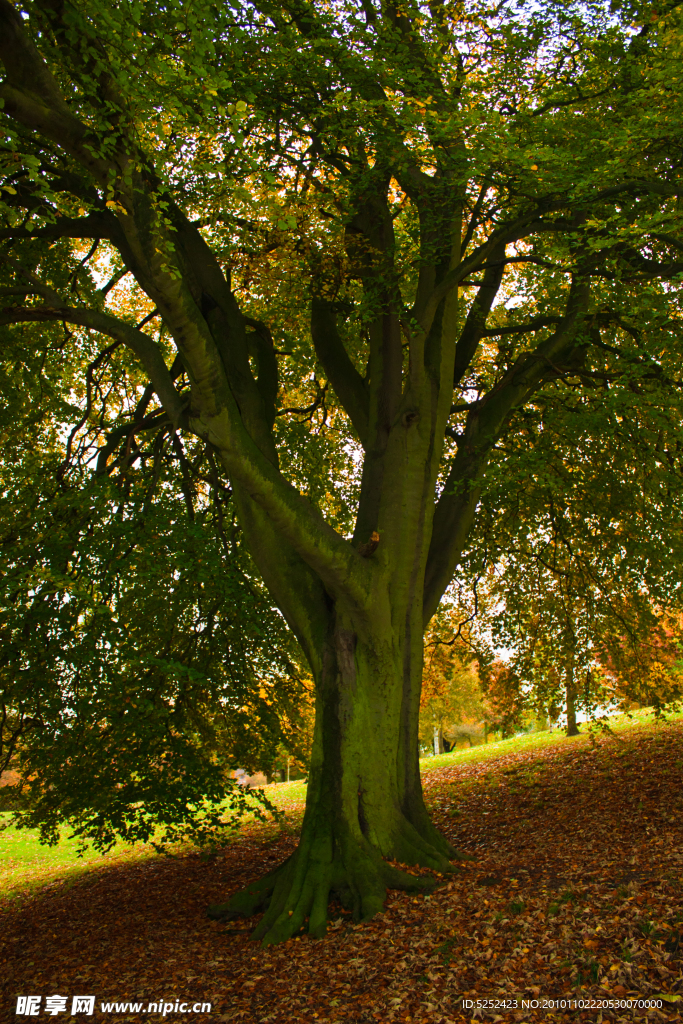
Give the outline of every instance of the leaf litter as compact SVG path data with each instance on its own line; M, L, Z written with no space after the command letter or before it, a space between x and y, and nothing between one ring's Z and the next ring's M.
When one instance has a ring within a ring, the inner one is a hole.
M476 858L462 863L429 897L389 892L384 913L367 923L357 924L333 905L327 938L315 941L305 936L266 949L248 939L256 921L210 922L204 910L287 857L297 842L292 832L255 826L210 860L194 854L98 867L68 887L52 886L0 907L0 981L5 1019L16 1021L17 995L94 994L97 1000L92 1020L131 1021L189 1018L183 1014L101 1013L99 1002L210 1001L211 1015L192 1014L192 1019L261 1024L410 1022L416 1024L470 1021L681 1021L683 997L683 726L674 722L664 728L635 730L626 744L606 738L592 745L584 738L478 763L452 762L424 773L425 796L436 823L461 850ZM638 1008L637 1002L657 999L661 1008ZM567 1006L567 1000L582 1000L586 1007Z

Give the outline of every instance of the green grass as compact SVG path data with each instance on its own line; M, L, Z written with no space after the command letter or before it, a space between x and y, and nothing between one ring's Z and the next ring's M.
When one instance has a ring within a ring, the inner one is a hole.
M115 864L152 858L159 855L151 847L140 844L132 846L121 843L105 855L89 848L78 856L79 840L69 837L69 830L65 829L59 843L54 846L40 844L37 830L19 829L10 826L2 829L1 825L9 825L11 813L0 813L0 901L14 899L60 883L68 885L92 870ZM302 779L265 787L271 801L291 819L290 828L295 829L299 826L305 802L306 784ZM245 821L258 832L266 831L273 826L259 824L250 814Z
M157 856L152 848L141 845L132 847L121 844L104 856L90 849L78 857L78 840L68 838L68 831L55 847L40 845L35 831L10 828L0 831L0 901L14 899L57 884L69 885L88 872L107 866ZM584 725L580 736L569 740L561 731L531 733L434 757L420 759L423 774L454 764L478 762L492 762L504 756L539 751L569 744L588 744L590 740L588 727ZM289 819L289 829L295 830L299 825L305 801L306 785L302 780L265 786L268 797ZM630 733L645 729L655 732L661 727L653 724L652 714L645 709L634 713L631 718L621 716L610 719L610 727L620 740L628 742ZM7 823L12 815L0 813L0 823ZM669 721L680 721L683 717L682 713L669 716ZM257 831L268 830L274 826L256 825Z
M280 810L284 810L286 813L300 809L305 801L307 788L307 783L303 780L297 780L287 783L280 783L274 784L264 787L269 798Z
M56 846L47 846L39 843L37 830L19 829L10 826L0 830L0 899L12 899L58 883L70 883L96 867L132 860L146 859L155 854L151 849L142 845L133 847L121 844L105 855L88 848L82 856L78 856L78 840L69 838L67 830ZM7 825L12 817L8 812L0 815L0 824Z
M572 743L590 743L589 723L582 723L580 736L569 738L560 730L546 731L530 733L499 741L463 749L436 756L427 755L421 759L421 770L423 774L456 763L467 763L491 761L510 754L527 753L533 750L547 749ZM613 716L609 720L610 729L619 740L628 741L629 733L647 728L653 731L666 728L666 724L656 725L651 710L641 709L626 715ZM683 720L683 712L667 715L667 722L679 721ZM598 738L601 734L594 729L593 734Z

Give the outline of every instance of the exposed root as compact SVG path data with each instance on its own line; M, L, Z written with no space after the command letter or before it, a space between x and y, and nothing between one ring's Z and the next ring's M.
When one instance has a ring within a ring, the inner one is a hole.
M253 882L232 896L226 903L208 906L206 913L208 917L215 920L230 920L240 917L249 917L263 909L268 903L278 879L286 870L295 853L277 867Z
M329 835L307 838L303 835L299 847L283 864L233 896L227 903L209 908L208 915L215 919L228 919L238 916L250 916L263 909L265 913L251 937L265 945L284 941L306 929L311 936L322 937L326 931L329 901L335 898L351 913L355 921L366 921L383 910L388 888L414 892L430 892L441 883L434 876L414 875L389 863L362 837L348 835L342 840L333 840ZM405 831L393 854L400 863L419 865L443 874L456 870L449 860L422 838L409 826Z
M285 940L306 927L309 934L320 938L326 933L329 899L337 897L346 910L350 910L355 921L369 920L383 910L387 887L416 891L431 891L437 882L434 878L416 877L387 864L373 849L357 846L353 853L347 849L346 854L329 857L320 856L320 851L311 850L308 857L300 847L300 856L294 858L289 871L283 872L273 889L272 897L263 918L253 934L253 939L261 939L264 945Z
M436 850L445 861L449 863L449 867L438 869L442 871L455 870L449 862L454 861L466 861L477 860L473 856L466 854L455 847L440 833L433 823L424 805L420 799L419 803L414 803L406 809L406 817L411 823L415 832L419 837L420 843L426 844L433 854Z

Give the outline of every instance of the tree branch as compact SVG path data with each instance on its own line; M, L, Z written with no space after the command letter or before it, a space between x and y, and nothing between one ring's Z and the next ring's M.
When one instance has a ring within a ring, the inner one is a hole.
M119 232L118 224L114 216L105 211L78 218L59 217L55 223L47 225L29 232L25 227L0 228L0 240L19 239L40 239L55 240L60 238L89 239L107 239L117 244Z
M311 311L311 329L316 354L355 430L362 445L367 445L368 423L368 394L365 382L354 366L341 340L330 304L322 298L313 297Z
M20 14L8 0L0 0L0 58L5 66L7 78L0 86L0 97L4 102L4 111L25 125L57 143L73 156L101 182L106 181L112 163L96 155L99 149L98 141L85 124L73 115L45 61L27 34Z
M573 279L564 317L551 337L541 342L534 351L523 353L495 387L469 411L463 438L435 510L432 535L425 574L424 607L425 624L429 621L452 577L474 517L481 492L481 477L496 441L512 413L536 391L557 359L571 350L585 317L590 295L587 281Z
M447 273L434 288L422 310L414 308L413 315L419 322L423 331L427 334L441 302L449 292L463 281L472 273L477 271L487 264L494 252L498 252L507 245L533 234L558 231L575 226L563 216L551 221L544 220L543 215L560 208L559 203L554 203L542 210L538 209L514 220L493 232L489 238L474 250L472 254ZM495 265L488 268L495 271Z
M485 334L484 325L502 281L504 270L505 243L502 243L491 253L495 264L485 271L484 279L472 304L459 339L456 344L454 370L454 387L460 383L476 351L481 337Z
M363 558L346 539L327 523L319 512L297 489L287 481L256 444L246 429L234 401L212 418L207 415L190 419L189 428L215 448L233 484L258 505L282 537L319 576L329 593L353 601L361 613L370 607L374 575L372 560Z
M564 318L557 316L549 316L545 317L538 317L524 324L512 325L486 329L481 332L481 337L490 337L503 336L518 333L530 333L551 326L555 326L561 323Z
M10 324L24 322L40 322L63 321L94 330L120 341L133 351L139 358L150 378L161 403L175 427L187 425L187 415L182 398L176 390L160 350L151 337L134 326L105 313L63 305L50 289L43 287L42 291L58 301L53 305L29 307L7 307L0 310L0 324Z

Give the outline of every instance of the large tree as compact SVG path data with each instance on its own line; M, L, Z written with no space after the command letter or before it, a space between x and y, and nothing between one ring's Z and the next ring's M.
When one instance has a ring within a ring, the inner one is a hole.
M390 862L449 870L456 852L431 824L422 797L417 754L423 635L462 555L491 465L502 473L500 441L524 428L543 387L573 392L608 379L629 388L638 374L654 381L646 400L661 401L663 379L680 358L678 315L681 75L679 13L631 6L623 12L597 4L373 3L194 4L39 0L15 6L0 0L3 121L3 323L32 337L30 324L65 324L60 344L86 330L133 352L150 378L148 410L162 409L166 430L201 438L230 483L244 538L271 594L306 654L317 689L317 716L305 819L298 849L286 863L233 899L226 909L246 913L267 908L255 935L274 942L303 928L322 934L332 893L365 919L382 907L386 886L430 885ZM140 395L122 404L118 434L103 440L99 470L105 473L116 442L132 444L149 424L135 414ZM140 323L111 303L118 274L138 296ZM89 269L98 258L112 273L104 287Z

